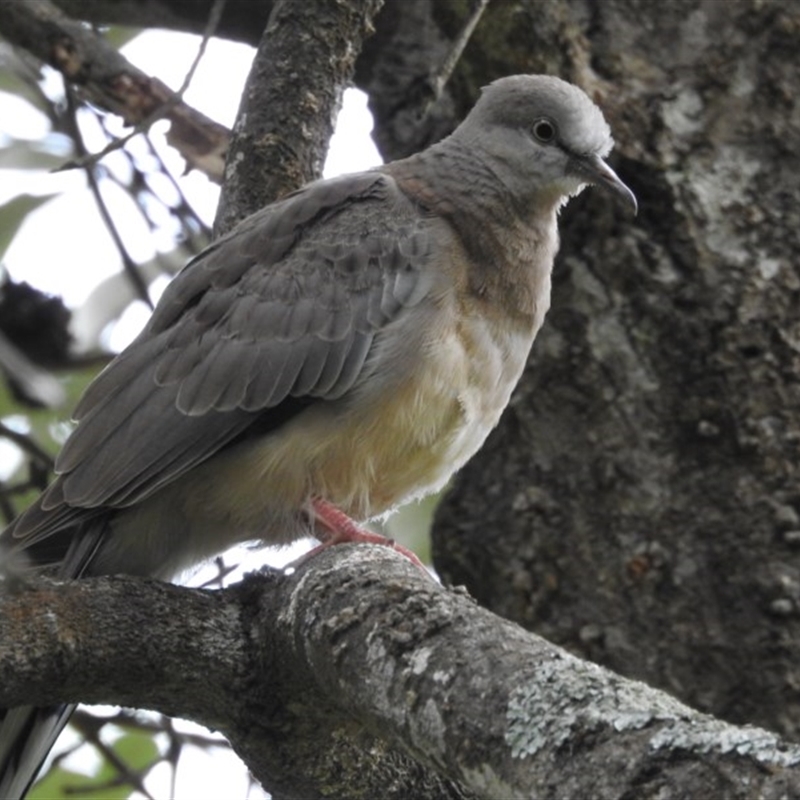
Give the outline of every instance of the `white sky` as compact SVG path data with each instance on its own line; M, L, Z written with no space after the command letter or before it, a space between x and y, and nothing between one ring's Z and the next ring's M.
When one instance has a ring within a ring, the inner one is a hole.
M120 270L119 256L98 214L81 172L51 174L44 172L0 170L0 204L17 194L62 194L30 215L3 259L11 276L62 297L71 307L80 304L98 282ZM185 97L187 103L229 127L233 123L245 77L254 52L251 48L213 39ZM239 759L228 753L206 754L189 747L179 765L175 799L245 798L248 779ZM364 94L348 89L325 169L326 176L361 170L380 163L380 158L369 135L372 125ZM127 57L147 73L155 75L177 90L196 54L199 37L156 31L142 34L122 49ZM41 139L50 127L42 115L20 100L0 92L0 145L4 132L18 138ZM209 224L212 220L219 189L195 171L179 180L191 204ZM151 241L139 228L122 225L124 237L135 258L146 259L152 251ZM155 144L174 175L181 176L184 162L167 147L162 136L167 124L156 125ZM164 766L146 782L157 797L168 796L170 771ZM145 321L144 311L127 315L129 324L112 341L118 347L135 334L134 326ZM124 199L117 202L117 220L124 215ZM282 561L296 557L298 551L286 552ZM256 563L264 563L263 550ZM257 791L251 797L263 796Z

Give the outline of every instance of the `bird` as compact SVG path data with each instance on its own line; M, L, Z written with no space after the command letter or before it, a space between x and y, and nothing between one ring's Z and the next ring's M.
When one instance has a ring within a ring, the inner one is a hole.
M451 135L416 155L359 173L314 182L256 212L191 260L166 289L142 333L103 370L86 391L75 410L76 425L56 461L56 477L40 498L0 535L6 558L23 558L27 568L65 579L120 573L168 579L242 541L282 546L311 533L326 544L371 538L359 525L437 490L479 449L508 403L550 304L551 272L559 243L558 212L587 185L601 186L636 211L636 196L605 161L614 143L601 110L580 88L551 75L512 75L485 86L471 111ZM23 797L72 707L9 710L0 724L0 797Z

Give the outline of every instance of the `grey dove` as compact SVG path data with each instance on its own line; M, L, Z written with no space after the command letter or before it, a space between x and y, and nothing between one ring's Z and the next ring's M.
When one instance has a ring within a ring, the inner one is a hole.
M77 425L56 461L57 477L36 503L5 530L0 541L8 553L23 552L28 563L64 578L120 572L168 578L240 541L286 544L311 532L324 542L374 539L353 523L385 515L404 502L436 491L477 451L505 408L550 303L551 266L558 247L557 216L565 201L589 183L605 187L636 209L635 197L603 160L613 146L610 130L597 106L579 89L554 77L521 75L499 79L484 90L472 111L451 136L418 154L371 171L315 182L252 215L190 262L168 287L144 331L92 382L75 411ZM8 711L0 728L0 798L23 796L71 708Z

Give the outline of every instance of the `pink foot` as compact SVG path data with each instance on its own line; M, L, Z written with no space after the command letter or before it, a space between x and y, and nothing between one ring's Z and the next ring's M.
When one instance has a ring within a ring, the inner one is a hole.
M303 556L295 564L300 562L333 545L350 542L356 542L376 544L390 547L405 556L429 577L429 573L424 565L412 551L398 544L391 539L364 529L334 505L323 499L315 498L312 502L313 519L316 523L316 534L322 543Z

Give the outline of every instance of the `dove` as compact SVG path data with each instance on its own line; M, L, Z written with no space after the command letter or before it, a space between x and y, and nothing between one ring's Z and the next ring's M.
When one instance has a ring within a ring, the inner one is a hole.
M601 111L582 90L553 76L517 75L498 79L485 88L470 113L451 135L422 152L365 172L314 182L253 214L194 258L168 286L143 332L89 385L74 414L77 423L56 461L56 480L0 536L2 550L60 578L122 573L168 579L242 541L282 546L311 533L326 544L377 539L359 526L439 489L478 450L506 407L549 307L552 267L559 243L557 216L568 199L594 183L636 210L636 197L605 161L614 141ZM22 797L71 708L10 710L0 726L0 797Z

